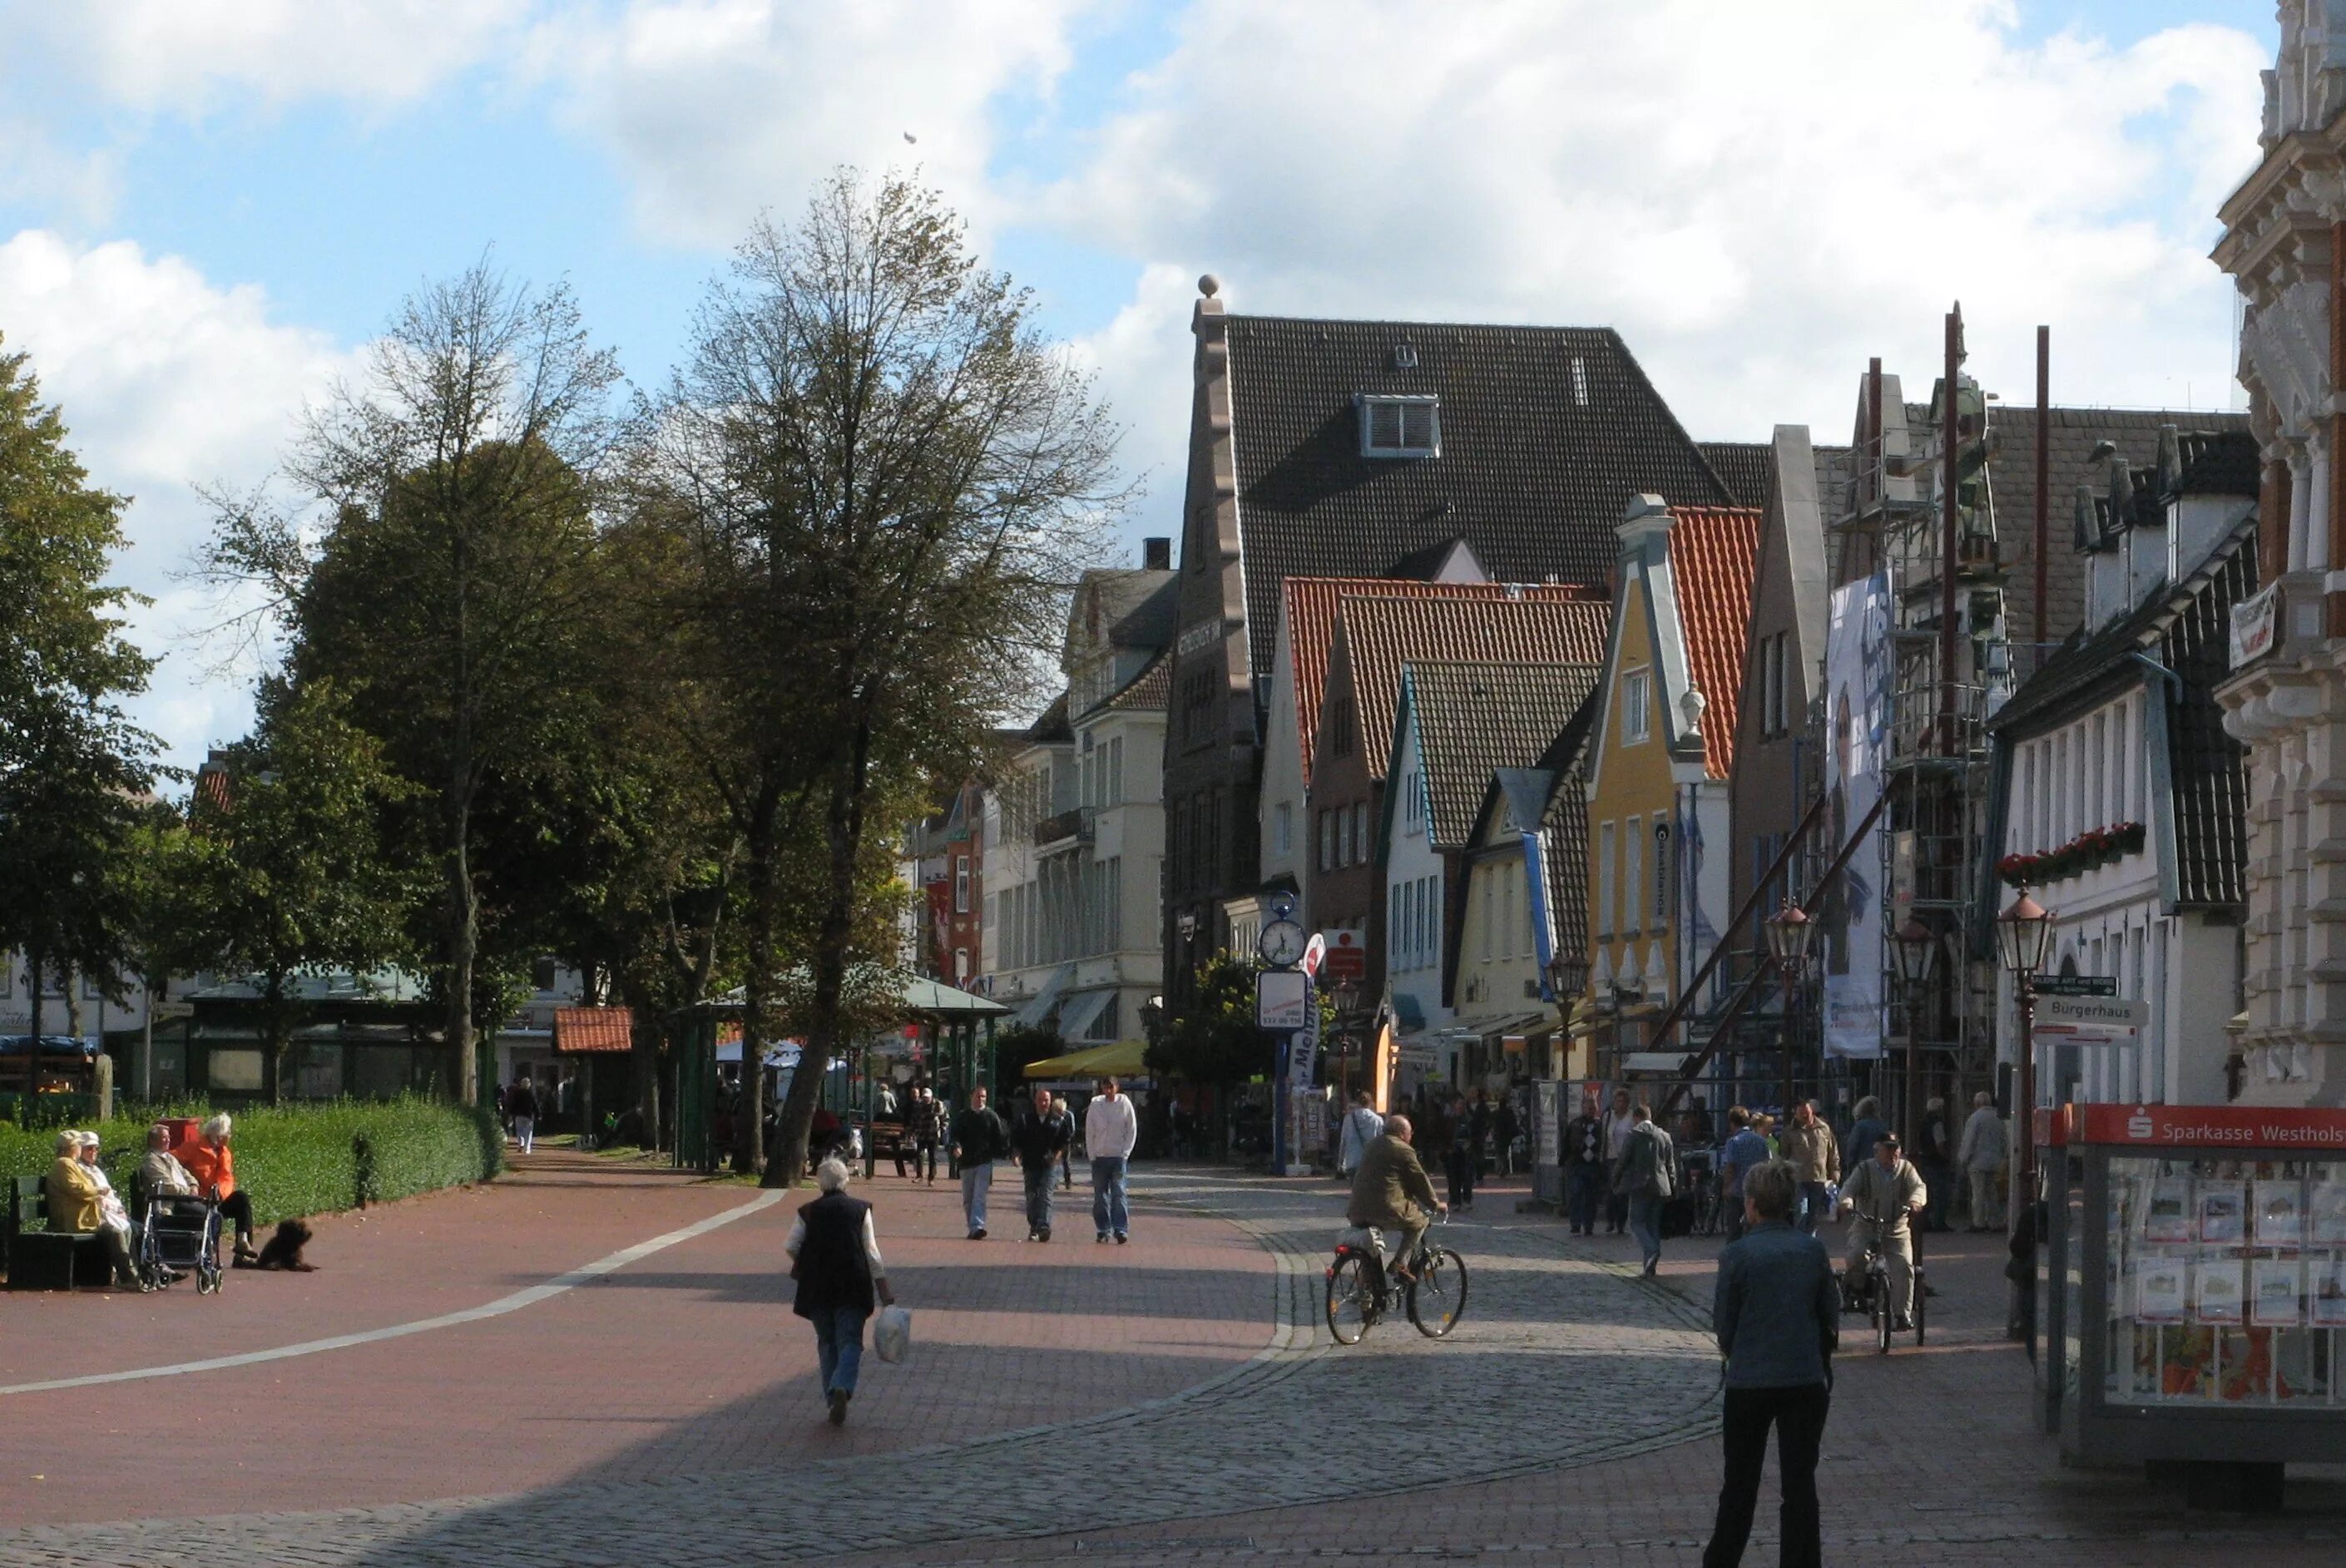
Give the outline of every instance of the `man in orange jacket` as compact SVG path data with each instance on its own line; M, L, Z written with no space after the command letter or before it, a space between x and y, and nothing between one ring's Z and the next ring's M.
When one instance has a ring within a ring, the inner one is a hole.
M234 1224L236 1257L241 1261L251 1262L259 1257L253 1244L254 1223L250 1196L237 1187L230 1143L233 1125L228 1115L219 1114L204 1122L199 1138L180 1152L180 1163L196 1180L198 1194L216 1199L222 1217Z

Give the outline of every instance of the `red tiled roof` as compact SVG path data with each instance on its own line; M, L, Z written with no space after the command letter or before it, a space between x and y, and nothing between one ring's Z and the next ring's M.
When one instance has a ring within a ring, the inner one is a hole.
M1338 606L1347 596L1474 602L1522 598L1547 602L1586 602L1602 599L1597 591L1580 585L1511 585L1494 583L1447 583L1369 577L1289 577L1283 583L1285 616L1291 652L1302 779L1309 786L1316 744L1316 735Z
M630 1008L556 1008L553 1015L553 1048L557 1054L624 1053L632 1049L632 1016Z
M1410 660L1601 665L1605 660L1611 606L1606 599L1526 586L1514 598L1504 594L1430 598L1348 594L1337 604L1337 633L1347 649L1363 752L1371 779L1382 779L1388 770L1402 665Z
M1691 678L1707 701L1701 718L1707 775L1724 779L1731 769L1755 584L1757 546L1762 512L1750 508L1674 507L1669 555L1680 622L1687 644Z

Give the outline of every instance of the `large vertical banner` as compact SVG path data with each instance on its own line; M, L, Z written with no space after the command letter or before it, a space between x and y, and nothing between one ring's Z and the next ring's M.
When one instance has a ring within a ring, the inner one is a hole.
M1831 599L1826 655L1827 804L1825 854L1841 854L1856 826L1866 820L1882 793L1887 756L1892 655L1890 643L1891 590L1886 572L1835 589ZM1821 901L1824 1036L1825 1054L1844 1058L1879 1058L1883 1052L1882 928L1879 882L1882 866L1881 821L1877 819L1863 841L1847 853L1844 869Z

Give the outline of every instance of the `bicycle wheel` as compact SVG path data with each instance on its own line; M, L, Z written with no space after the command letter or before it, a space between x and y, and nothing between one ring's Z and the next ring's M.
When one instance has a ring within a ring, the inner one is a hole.
M1445 1338L1463 1316L1468 1295L1467 1271L1461 1257L1450 1248L1427 1248L1418 1269L1416 1281L1408 1288L1407 1310L1412 1321L1426 1338Z
M1350 1253L1340 1256L1326 1272L1325 1317L1332 1335L1338 1342L1348 1346L1360 1342L1372 1319L1373 1291L1366 1261L1357 1254Z
M1891 1348L1893 1319L1890 1304L1890 1289L1886 1276L1877 1275L1871 1279L1872 1289L1871 1314L1877 1341L1878 1353L1886 1354Z

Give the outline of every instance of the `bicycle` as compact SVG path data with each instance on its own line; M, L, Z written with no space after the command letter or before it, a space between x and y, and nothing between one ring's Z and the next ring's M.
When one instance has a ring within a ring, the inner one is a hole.
M1845 1308L1867 1312L1879 1353L1887 1354L1898 1330L1891 1305L1892 1292L1885 1254L1880 1247L1871 1247L1863 1256L1860 1287L1853 1294L1844 1282ZM1912 1327L1918 1348L1926 1342L1928 1293L1920 1228L1909 1225L1914 1256L1912 1264Z
M1462 1318L1468 1294L1468 1275L1464 1260L1455 1250L1423 1240L1412 1263L1413 1278L1396 1281L1385 1266L1382 1240L1371 1229L1367 1246L1357 1244L1350 1235L1338 1242L1333 1260L1325 1270L1324 1312L1331 1332L1340 1344L1354 1345L1400 1301L1413 1324L1428 1339L1445 1339Z

